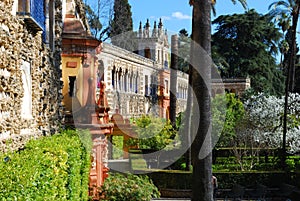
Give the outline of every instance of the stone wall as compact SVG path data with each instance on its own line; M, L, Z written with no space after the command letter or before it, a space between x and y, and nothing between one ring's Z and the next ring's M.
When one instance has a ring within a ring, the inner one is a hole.
M32 31L30 27L24 20L13 14L13 0L2 0L0 3L0 73L1 80L0 91L0 151L14 150L21 148L28 139L55 133L59 129L62 116L61 98L60 67L60 49L61 43L60 39L61 29L61 1L55 1L55 34L56 38L55 43L55 51L51 52L49 48L42 42L42 31ZM28 79L31 83L29 89L32 93L25 94L23 84L24 76L22 72L22 65L30 66L30 74ZM24 101L30 108L26 110L32 114L22 115L22 105Z

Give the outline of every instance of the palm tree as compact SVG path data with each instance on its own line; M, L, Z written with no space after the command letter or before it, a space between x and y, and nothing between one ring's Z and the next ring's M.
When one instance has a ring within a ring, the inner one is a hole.
M287 124L288 102L289 91L293 92L295 81L295 71L296 49L296 34L300 8L300 0L282 0L272 3L269 7L269 9L274 8L270 13L277 18L279 16L287 16L287 20L282 21L285 23L279 23L282 27L283 32L284 30L283 25L287 27L287 22L291 21L291 25L290 30L291 33L290 52L288 59L287 74L286 81L284 110L283 123L283 131L282 150L281 163L284 170L286 166L285 159L286 161L286 144Z
M216 16L215 4L217 3L217 0L212 0L212 7L213 15ZM247 7L247 0L237 0L240 2L244 9L248 8ZM236 4L238 2L235 0L231 0L233 4Z
M289 83L288 84L288 88L289 92L294 90L295 80L295 68L296 46L296 36L298 20L299 18L300 0L281 0L279 1L273 2L269 7L270 11L270 15L274 17L277 22L278 20L278 24L282 29L283 33L288 30L289 30L291 34L290 39L290 49L287 60L288 62L287 71ZM287 34L289 33L288 31Z
M211 134L210 130L211 128L210 93L211 71L211 14L211 8L216 2L216 0L190 0L189 4L193 6L192 23L192 40L190 52L190 78L192 81L192 87L195 94L193 109L193 120L199 120L195 117L197 116L201 119L197 122L190 122L191 130L195 130L195 126L197 129L193 142L191 146L191 150L193 169L192 194L192 201L209 201L213 200L212 171L212 155ZM238 0L244 5L246 5L246 0ZM237 1L232 0L233 4Z
M213 193L211 178L212 178L212 157L211 152L210 129L211 116L210 107L210 95L211 63L207 57L211 51L211 18L210 14L211 10L211 0L194 0L193 3L192 33L191 56L191 60L190 62L193 67L192 74L192 81L193 79L192 87L195 94L195 99L193 107L198 106L197 112L194 108L193 111L193 120L196 116L200 116L199 122L193 123L191 127L198 126L197 132L191 147L193 169L192 196L192 201L211 201ZM200 159L199 154L202 149L207 150ZM195 127L190 129L195 130ZM196 102L200 104L195 104Z

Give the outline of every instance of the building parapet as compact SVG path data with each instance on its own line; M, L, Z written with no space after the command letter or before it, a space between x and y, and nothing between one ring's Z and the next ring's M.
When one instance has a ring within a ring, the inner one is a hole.
M228 78L227 79L223 79L221 80L225 83L249 83L250 85L250 78Z
M156 62L152 60L124 49L113 45L108 43L103 43L103 48L102 53L105 53L114 55L119 58L125 59L133 62L139 64L155 68L159 68L157 63Z

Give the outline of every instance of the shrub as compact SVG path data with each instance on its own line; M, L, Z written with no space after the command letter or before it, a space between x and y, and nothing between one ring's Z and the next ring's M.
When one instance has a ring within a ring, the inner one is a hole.
M153 198L158 198L160 195L158 189L146 175L137 175L129 174L111 173L109 177L105 181L103 185L99 190L100 196L103 197L103 200L116 201L149 201Z
M234 171L232 172L213 172L213 175L217 177L218 181L218 189L229 189L235 184L239 184L244 186L248 188L252 188L254 186L259 183L265 185L269 187L277 187L284 183L290 184L295 186L300 187L300 173L288 173L280 171L243 172ZM164 189L191 189L193 177L192 172L185 171L167 170L160 170L147 173L147 175L153 182L157 186L159 190Z
M133 138L129 140L128 139L127 145L132 146L137 146L141 149L147 149L160 150L165 148L170 145L173 149L173 145L177 143L180 143L178 137L177 132L172 126L169 120L167 120L153 116L143 115L142 117L138 118L135 120L135 124L133 126L134 131L138 134L137 138Z
M43 137L37 140L31 140L26 144L24 149L17 152L1 154L2 161L0 163L0 194L1 200L69 200L88 200L88 180L90 165L91 140L88 132L77 132L73 130L69 130L49 137Z

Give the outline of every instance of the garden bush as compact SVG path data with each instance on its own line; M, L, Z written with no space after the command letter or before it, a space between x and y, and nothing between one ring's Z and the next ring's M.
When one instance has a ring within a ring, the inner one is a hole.
M53 136L43 137L37 140L31 140L26 144L24 149L11 153L3 153L0 155L2 159L0 163L0 194L1 200L24 200L28 201L49 200L75 200L88 200L88 181L90 165L91 139L88 131L82 132L72 130L67 130Z
M250 188L254 186L259 183L263 184L269 187L277 187L284 183L286 183L300 187L300 173L294 172L288 173L281 171L264 171L256 172L250 171L248 172L235 171L231 172L212 172L217 177L218 181L218 185L220 189L229 189L235 184L239 184ZM154 171L150 173L147 173L147 175L153 182L157 186L159 190L164 189L192 189L192 172L185 171L171 170L161 170L159 171Z
M174 146L174 144L180 144L180 140L178 136L177 130L174 129L170 121L162 118L144 115L134 120L135 124L132 127L137 134L137 138L132 138L126 142L127 146L136 146L141 149L145 149L160 150L170 148L171 150Z
M153 198L159 198L160 194L156 186L151 181L148 176L144 175L123 174L117 173L110 173L109 177L105 181L102 187L100 187L99 192L101 200L118 201L149 201Z

